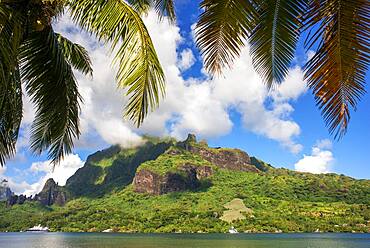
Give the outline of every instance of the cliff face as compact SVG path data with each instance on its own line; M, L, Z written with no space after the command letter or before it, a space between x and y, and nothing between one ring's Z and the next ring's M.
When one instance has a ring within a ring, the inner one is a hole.
M68 199L67 198L67 194L63 188L59 186L55 182L51 177L50 179L48 179L43 188L41 192L36 195L35 194L34 200L39 201L42 205L49 206L53 205L54 204L61 206L65 204Z
M6 201L12 197L13 193L10 189L7 184L7 182L8 181L4 180L0 183L0 201Z
M251 159L247 153L243 151L238 149L216 148L210 148L206 143L202 142L198 143L196 138L194 134L189 134L186 140L177 144L177 146L191 153L199 155L204 159L215 165L220 168L241 171L259 172L260 170L255 166L251 164Z
M149 165L142 165L137 172L133 181L134 191L141 193L145 193L157 195L188 190L194 190L201 185L201 181L212 176L215 169L225 169L237 171L252 172L257 173L261 172L257 167L251 164L251 159L247 153L237 149L210 148L204 141L198 143L194 135L190 134L185 141L176 143L172 149L170 149L163 155ZM157 172L160 167L161 171Z
M154 195L159 195L168 193L173 192L178 192L188 190L194 190L198 188L201 184L201 180L210 177L213 173L213 169L208 166L194 166L190 164L185 164L187 165L182 166L175 172L167 172L164 176L157 173L147 169L140 170L136 175L133 181L134 191L140 193L146 193Z

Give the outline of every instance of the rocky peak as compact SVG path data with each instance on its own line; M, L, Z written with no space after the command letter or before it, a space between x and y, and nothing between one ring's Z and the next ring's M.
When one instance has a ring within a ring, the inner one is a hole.
M186 140L184 141L187 143L196 143L197 141L197 139L195 135L193 134L191 134L189 133Z
M53 178L49 178L46 182L42 190L43 191L47 191L52 188L56 188L58 185L54 180Z
M0 184L0 201L5 201L9 199L13 194L13 193L10 189L8 185L8 181L5 179L3 179Z
M199 155L204 159L210 162L220 168L227 169L243 171L257 172L261 171L253 165L251 159L247 153L243 151L238 149L218 148L209 148L206 142L197 143L196 135L192 134L188 134L187 140L177 143L177 146L190 152Z
M34 199L38 201L42 204L48 206L50 206L54 204L59 205L61 206L65 204L67 200L67 195L63 188L59 186L58 185L52 178L51 178L46 181L46 182L41 192L36 195Z

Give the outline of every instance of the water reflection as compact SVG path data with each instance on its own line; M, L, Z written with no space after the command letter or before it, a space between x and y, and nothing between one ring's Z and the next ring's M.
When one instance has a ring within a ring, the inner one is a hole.
M25 247L34 248L174 248L172 247L182 248L268 248L272 247L277 248L324 248L369 248L370 240L370 234L242 234L238 235L218 234L169 234L157 235L153 234L149 235L137 234L108 234L52 233L44 233L40 234L28 233L0 233L0 247L9 248L21 248Z

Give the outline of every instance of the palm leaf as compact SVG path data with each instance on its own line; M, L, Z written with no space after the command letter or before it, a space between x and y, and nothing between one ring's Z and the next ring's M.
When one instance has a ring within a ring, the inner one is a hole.
M358 101L365 92L365 75L370 62L370 2L367 0L358 0L354 1L342 0L327 0L325 1L312 1L310 5L310 10L306 17L307 27L318 26L318 30L308 37L307 44L308 49L318 44L317 52L314 57L309 61L305 67L305 75L308 80L308 84L315 96L318 107L322 110L322 114L327 125L330 133L334 134L336 138L340 138L346 133L350 117L350 108L356 109Z
M18 68L9 73L6 75L1 75L7 79L0 84L0 92L1 90L0 99L0 165L3 166L7 159L11 158L15 154L16 150L16 143L22 118L22 95L21 82ZM0 62L0 68L2 65Z
M54 164L58 163L64 156L72 151L74 138L78 137L80 133L79 128L79 104L80 96L78 92L76 81L73 75L72 69L64 54L64 50L60 46L57 35L53 31L51 26L39 32L33 31L23 43L20 50L20 60L22 80L26 83L26 90L32 101L36 107L36 115L31 130L31 147L32 151L38 154L48 149L48 156Z
M307 6L305 0L263 0L258 8L259 17L257 21L257 25L253 31L250 38L251 53L253 64L256 70L262 77L270 89L274 82L281 83L287 75L289 68L294 57L296 46L299 38L301 23L300 19Z
M7 159L11 158L16 153L16 143L22 117L22 96L21 83L17 59L18 51L23 35L23 29L24 19L19 11L14 11L5 4L1 4L0 7L0 165L3 166Z
M231 66L234 59L240 55L241 49L244 45L249 33L253 29L255 14L253 3L245 0L203 0L200 5L200 8L204 8L204 12L200 16L199 20L196 27L196 38L198 46L204 59L204 65L206 70L213 74L221 73L223 68Z
M164 16L168 17L171 22L175 22L176 18L173 0L128 0L127 2L140 14L146 14L149 10L149 9L153 7L156 11L161 20Z
M122 1L118 1L110 0L106 1L98 0L81 0L77 1L71 1L70 6L73 18L77 23L90 32L94 34L101 40L112 44L112 51L116 51L114 62L119 66L116 78L119 86L128 88L127 93L129 100L125 110L125 116L132 120L139 126L143 121L149 110L149 106L152 110L158 106L160 97L164 95L164 74L159 61L150 37L146 28L138 13L133 10L130 6Z
M57 40L62 51L67 61L77 70L87 75L87 74L92 76L93 71L92 67L92 63L90 58L86 49L80 45L72 42L66 38L59 34L56 34Z
M162 16L166 16L168 17L170 21L174 22L176 21L176 17L173 0L153 0L154 4L154 6L160 18L164 17Z
M135 11L139 13L140 14L146 14L149 10L152 4L152 0L129 0L127 1L135 10Z

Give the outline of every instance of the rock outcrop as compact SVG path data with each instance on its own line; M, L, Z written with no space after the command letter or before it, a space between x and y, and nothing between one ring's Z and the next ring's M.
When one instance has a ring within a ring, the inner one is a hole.
M8 181L4 179L0 183L0 201L6 201L10 199L13 194L13 193L10 189L8 185Z
M256 168L257 167L251 164L251 159L247 153L241 150L237 149L214 148L210 148L206 145L197 143L195 135L189 134L186 140L178 143L178 146L192 153L200 155L204 159L215 165L220 168L240 171L259 172L260 170Z
M164 175L160 175L147 169L143 169L136 173L136 175L133 181L134 191L140 193L146 193L154 195L159 195L168 193L173 192L177 192L189 190L193 190L197 189L200 185L200 180L210 176L213 174L213 168L206 166L196 166L189 164L185 164L176 172L169 172Z
M134 191L141 193L146 193L156 195L165 194L171 192L176 192L196 189L200 185L202 180L211 176L214 172L214 168L251 172L257 173L262 172L256 166L251 164L251 159L248 154L238 149L212 148L208 147L207 142L197 142L196 136L192 134L189 134L186 140L175 144L174 149L169 149L165 154L175 157L179 156L179 161L185 153L189 153L199 156L203 160L210 164L209 166L205 165L186 163L173 168L163 174L158 173L155 168L144 168L138 171L135 176L133 181ZM174 165L169 164L170 167Z
M39 201L42 205L49 206L53 205L54 204L61 206L65 204L67 200L67 195L65 191L51 178L49 179L48 179L43 188L41 192L36 195L35 194L34 200Z
M33 199L30 195L30 197L28 197L25 195L20 194L22 195L18 195L20 196L14 194L10 196L7 201L7 206L12 206L17 204L21 205L25 203L27 201L33 201Z

